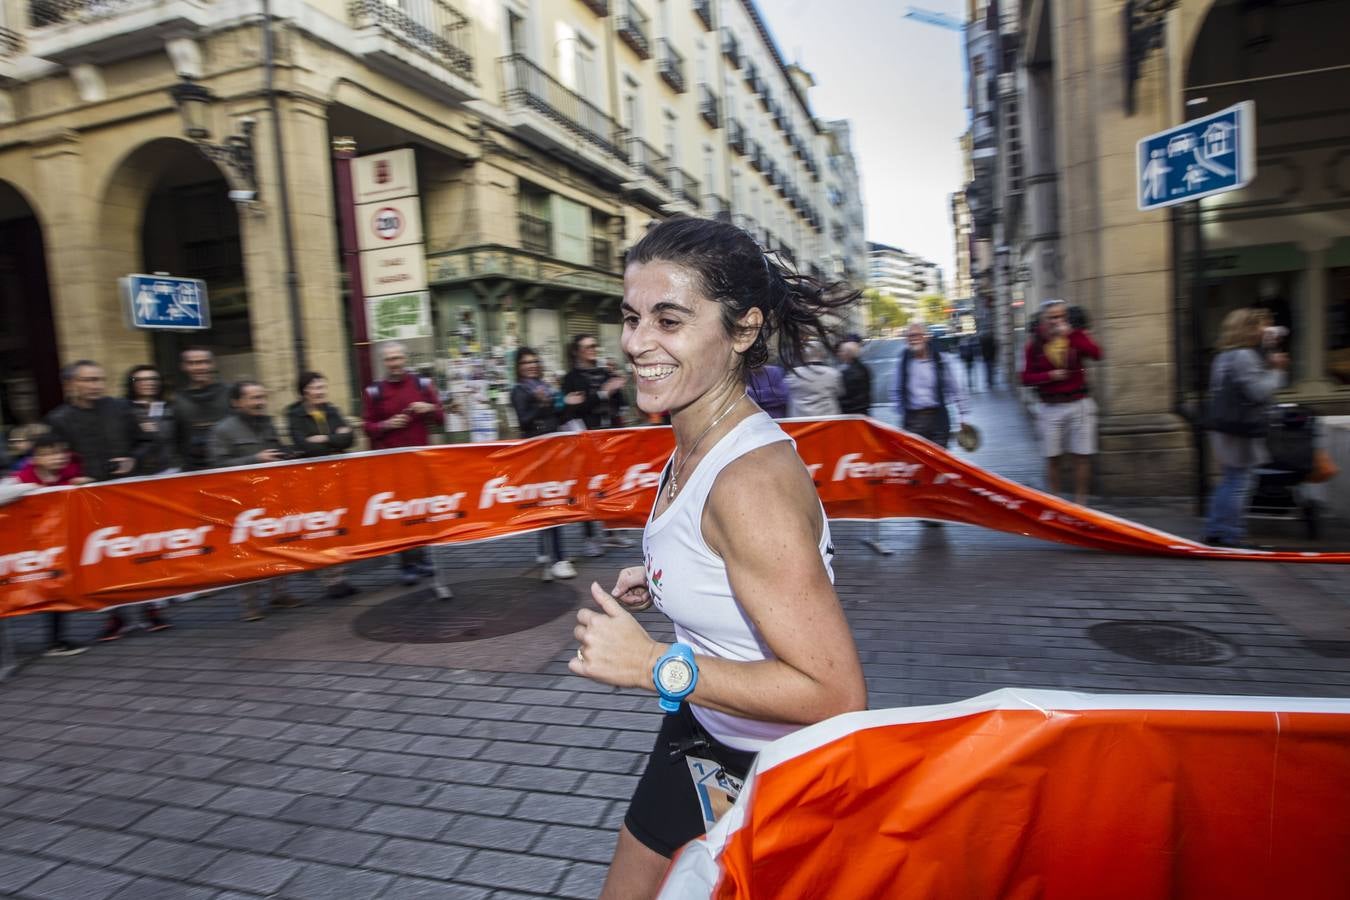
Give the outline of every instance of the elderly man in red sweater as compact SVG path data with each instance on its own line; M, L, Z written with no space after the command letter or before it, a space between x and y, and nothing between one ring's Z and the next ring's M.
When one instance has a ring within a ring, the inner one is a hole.
M408 352L402 343L386 343L381 348L381 356L387 377L367 387L363 394L363 416L364 428L373 449L383 449L424 446L429 444L429 425L444 413L433 380L408 373ZM400 552L401 578L404 585L414 585L420 578L433 575L424 547Z
M1071 327L1068 303L1060 299L1050 299L1041 304L1036 331L1026 345L1022 383L1036 389L1041 402L1037 418L1044 455L1047 459L1047 486L1052 493L1058 493L1060 459L1066 451L1074 456L1075 501L1081 505L1087 501L1092 459L1097 449L1097 407L1089 393L1083 360L1100 360L1103 353L1084 328Z

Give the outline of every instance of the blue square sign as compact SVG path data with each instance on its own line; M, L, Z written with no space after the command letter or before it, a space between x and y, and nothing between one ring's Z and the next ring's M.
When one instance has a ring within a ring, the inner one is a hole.
M162 275L131 274L120 280L130 322L133 327L144 329L203 330L211 328L206 286L203 280Z
M1153 210L1243 188L1253 180L1256 172L1254 102L1247 101L1141 139L1137 145L1138 208L1142 211Z

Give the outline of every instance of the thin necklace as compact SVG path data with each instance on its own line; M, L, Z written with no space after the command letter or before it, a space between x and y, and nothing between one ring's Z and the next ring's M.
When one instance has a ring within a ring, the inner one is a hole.
M685 466L704 439L748 394L748 392L736 398L707 426L694 442L691 448L685 455L683 463L676 462L672 470L670 485L670 495L672 502L679 493L679 476ZM675 452L678 457L678 445Z

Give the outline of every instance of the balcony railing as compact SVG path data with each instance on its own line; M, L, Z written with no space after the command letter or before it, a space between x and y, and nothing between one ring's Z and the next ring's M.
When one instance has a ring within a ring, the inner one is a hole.
M628 160L631 166L641 174L654 180L668 191L671 187L668 173L670 166L669 158L658 152L651 145L639 138L628 137Z
M616 17L616 28L618 36L642 59L649 59L652 55L650 42L647 34L649 19L631 0L620 0L622 12Z
M564 85L525 57L517 54L500 59L503 75L503 104L507 109L526 108L538 113L568 131L595 145L608 154L620 160L625 158L623 147L626 133L616 122L600 109Z
M31 0L29 7L29 25L35 29L70 22L88 22L115 16L135 7L146 5L144 0Z
M593 235L591 239L592 255L592 267L606 271L615 271L614 243L607 237Z
M547 219L521 211L518 215L521 247L525 250L545 255L552 255L552 231L551 222Z
M399 0L395 3L378 0L352 0L348 8L352 23L357 28L375 25L469 81L474 80L474 63L471 48L471 33L468 19L443 0Z
M701 206L705 215L718 221L728 223L732 220L729 204L725 198L716 194L703 194Z
M7 28L0 27L0 59L17 57L24 48L23 38L19 33Z
M746 152L746 135L744 129L739 120L733 117L728 117L726 123L728 147L735 153L742 155Z
M673 46L668 39L662 38L658 40L658 73L675 92L680 93L686 92L687 88L684 72L684 60L682 56Z
M694 0L693 5L693 11L703 24L706 31L713 31L713 21L712 4L711 0Z
M742 60L739 42L729 28L723 27L722 32L722 51L724 55L731 64L733 68L740 68Z
M669 175L672 191L678 199L690 204L697 209L700 205L700 186L698 181L678 167L670 166Z
M747 140L747 155L750 166L761 173L764 169L767 161L760 144L757 140L751 138Z
M583 0L583 3L594 12L597 16L604 16L609 14L609 0Z
M699 113L710 128L718 129L720 122L720 100L705 83L699 87Z

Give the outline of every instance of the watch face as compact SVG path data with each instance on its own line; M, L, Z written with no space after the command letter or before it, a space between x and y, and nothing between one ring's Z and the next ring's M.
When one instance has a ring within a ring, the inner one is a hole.
M666 692L672 694L678 694L686 690L691 685L693 672L692 668L684 659L669 659L659 668L659 677L660 687Z

